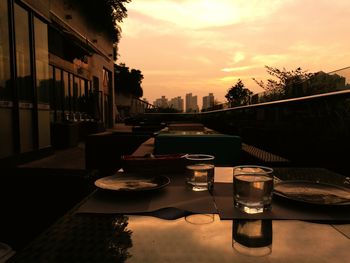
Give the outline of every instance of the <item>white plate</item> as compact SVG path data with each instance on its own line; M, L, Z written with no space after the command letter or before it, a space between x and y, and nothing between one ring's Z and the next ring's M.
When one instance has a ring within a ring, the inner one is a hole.
M95 185L101 189L119 191L140 191L160 189L160 188L164 187L170 183L170 179L166 176L160 175L153 177L144 178L132 176L124 176L120 174L109 176L101 178L95 181Z

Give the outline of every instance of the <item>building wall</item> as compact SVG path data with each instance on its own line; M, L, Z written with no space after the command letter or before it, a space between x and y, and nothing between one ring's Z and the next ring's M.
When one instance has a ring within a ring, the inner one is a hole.
M95 52L91 52L90 56L85 57L86 61L83 62L77 59L72 63L59 61L59 63L73 71L71 72L91 81L94 77L98 80L98 84L94 82L95 87L93 88L98 90L103 101L102 106L102 118L109 128L112 126L115 118L115 112L113 108L115 101L113 89L114 85L113 80L114 67L113 54L113 44L110 36L103 32L93 32L87 23L87 18L76 9L76 7L71 6L68 1L62 0L51 0L50 7L50 16L56 21L67 27L70 32L75 35L75 37L81 41L86 43ZM109 84L105 83L104 69L110 73ZM109 118L107 121L105 117L109 111ZM53 61L49 61L53 63L57 62L57 60Z
M164 96L160 96L162 97L157 99L152 103L157 107L161 108L165 108L169 107L169 103L167 98Z
M0 161L9 158L29 153L35 153L51 147L52 139L51 123L64 122L64 117L57 119L58 115L64 116L67 112L81 114L91 106L89 100L90 92L98 96L97 106L101 107L100 120L108 127L113 126L115 117L114 104L113 74L114 68L112 38L102 32L94 32L87 23L88 19L76 8L72 8L67 0L1 0L0 5L0 34L0 122L2 126L0 130ZM57 44L50 34L52 28L65 42L75 46L74 50L64 50L71 53L71 60L51 52L53 46ZM78 84L80 89L79 102L80 107L71 107L73 92Z
M208 96L204 96L203 98L203 102L202 109L206 109L210 108L214 106L214 98L213 93L209 93L209 95Z
M176 97L172 99L171 100L169 104L170 106L171 107L181 112L185 111L184 110L184 100L179 96L177 97Z
M186 94L186 112L198 112L199 108L198 110L197 96L192 96L192 93L188 93L190 94Z

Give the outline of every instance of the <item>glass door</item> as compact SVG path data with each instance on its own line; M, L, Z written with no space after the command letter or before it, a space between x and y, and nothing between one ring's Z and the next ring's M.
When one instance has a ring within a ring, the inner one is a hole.
M10 83L11 76L10 69L10 55L9 42L8 19L8 10L7 1L0 1L0 68L0 121L1 125L0 134L0 158L4 158L13 155L14 151L13 138L13 96L12 97L13 92Z
M31 69L30 37L29 30L29 15L27 11L15 3L14 6L15 38L16 60L17 69L16 76L16 83L18 91L19 101L19 118L20 140L20 152L22 153L32 151L34 148L34 144L33 140L34 136L33 131L33 87Z

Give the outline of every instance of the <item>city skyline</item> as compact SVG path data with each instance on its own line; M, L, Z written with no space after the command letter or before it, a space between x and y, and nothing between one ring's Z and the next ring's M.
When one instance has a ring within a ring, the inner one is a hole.
M310 1L292 0L280 1L276 0L260 1L222 0L218 1L196 0L168 0L164 1L145 0L127 3L128 16L121 25L123 31L119 47L119 55L117 63L126 63L127 66L141 70L144 76L143 84L144 97L151 101L163 94L173 98L179 94L186 94L189 90L201 97L213 91L219 102L226 102L225 95L228 89L241 79L246 86L255 93L263 91L251 78L265 81L268 77L265 65L282 69L292 70L299 67L311 73L321 71L328 72L349 66L350 52L347 47L350 40L350 35L346 34L350 18L345 11L350 9L350 2L340 0L335 2L323 1Z
M194 110L196 111L200 111L200 110L209 108L213 106L214 106L215 100L214 94L211 92L206 95L202 97L202 100L198 100L198 96L189 92L185 94L186 103L184 100L181 96L176 96L173 98L169 99L165 96L167 95L162 95L158 98L157 98L153 101L153 105L157 107L164 108L170 107L178 110L181 112L186 112L188 108L190 108L194 106ZM200 107L198 103L198 102L202 102ZM192 97L193 99L192 101L190 98L187 97Z

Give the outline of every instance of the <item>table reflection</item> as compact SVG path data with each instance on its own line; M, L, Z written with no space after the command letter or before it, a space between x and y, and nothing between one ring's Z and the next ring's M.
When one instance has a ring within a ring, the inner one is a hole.
M116 262L125 262L129 257L130 259L131 255L128 251L133 245L131 235L132 237L132 231L127 228L128 226L128 222L129 218L126 216L121 215L117 217L112 221L112 230L113 228L112 236L110 240L108 249L112 257L116 259Z
M262 256L269 255L272 251L272 220L252 220L240 219L238 220L232 220L232 245L234 249L243 254L251 256Z

